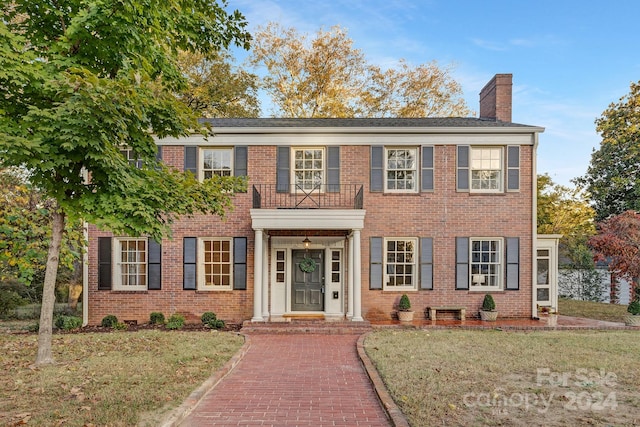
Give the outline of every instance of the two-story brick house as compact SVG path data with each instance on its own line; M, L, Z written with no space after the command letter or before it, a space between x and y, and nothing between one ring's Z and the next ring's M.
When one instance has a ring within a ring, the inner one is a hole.
M181 313L194 320L208 310L227 320L277 321L300 315L314 315L332 319L362 320L372 313L391 315L400 295L407 292L416 312L433 305L458 305L476 313L486 292L492 294L503 317L532 317L545 292L540 292L533 272L536 267L536 149L542 128L511 123L511 74L496 75L481 92L480 118L364 119L208 119L216 135L206 140L198 134L187 138L158 140L159 154L168 165L189 170L203 180L215 174L248 176L248 192L234 196L235 208L224 221L214 216L197 216L175 222L172 239L157 243L149 239L114 236L90 226L85 287L85 322L96 324L109 313L123 320L148 321L150 312Z

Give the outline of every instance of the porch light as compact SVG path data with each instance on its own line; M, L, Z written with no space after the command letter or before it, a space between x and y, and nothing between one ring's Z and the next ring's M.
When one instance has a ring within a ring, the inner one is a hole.
M306 235L305 238L302 242L304 246L305 249L308 249L310 247L311 241Z

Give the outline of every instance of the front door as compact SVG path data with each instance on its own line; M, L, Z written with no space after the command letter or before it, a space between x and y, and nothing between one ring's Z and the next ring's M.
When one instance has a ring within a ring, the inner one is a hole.
M324 311L324 262L323 258L324 254L324 250L292 250L292 266L293 270L292 279L292 298L291 311Z

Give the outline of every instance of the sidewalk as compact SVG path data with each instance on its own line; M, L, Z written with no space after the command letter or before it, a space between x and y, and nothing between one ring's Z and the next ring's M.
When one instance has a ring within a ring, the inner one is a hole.
M179 425L184 427L213 426L373 426L388 427L390 423L376 396L375 392L357 354L356 345L359 335L296 334L276 335L252 335L249 339L250 347L240 362L225 378L206 394L193 410Z

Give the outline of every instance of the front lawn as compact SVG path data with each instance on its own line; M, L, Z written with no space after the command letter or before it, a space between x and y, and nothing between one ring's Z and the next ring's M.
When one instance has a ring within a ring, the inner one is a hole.
M633 426L640 425L640 395L637 390L640 379L640 331L550 331L522 332L451 330L380 330L366 337L365 347L397 404L413 426L468 426L472 425L537 426Z
M37 334L0 334L0 413L0 425L66 426L111 426L156 425L167 411L181 404L187 396L236 353L243 343L243 338L233 333L212 331L198 332L148 330L135 332L120 331L104 333L53 334L53 350L57 365L41 368L32 368L37 349Z
M617 322L624 322L624 317L628 314L626 305L613 304L575 300L560 298L558 301L558 310L559 314L578 317L595 319L599 320Z

